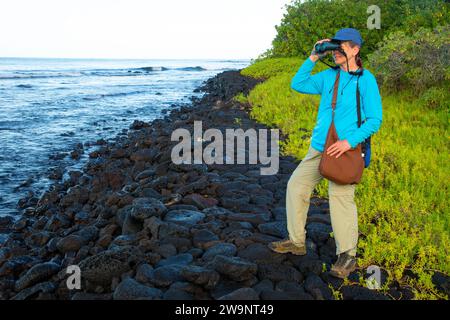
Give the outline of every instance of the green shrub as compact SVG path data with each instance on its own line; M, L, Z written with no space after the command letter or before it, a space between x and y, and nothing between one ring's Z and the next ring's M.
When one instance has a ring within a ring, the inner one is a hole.
M287 71L294 71L298 68L299 60L298 56L293 58L283 58L267 60L261 60L257 63L254 63L249 66L241 71L241 75L250 76L260 79L266 79L280 73L284 73Z
M356 28L360 31L365 42L361 52L363 58L369 53L376 49L378 43L382 40L384 36L394 31L402 30L408 33L421 27L431 28L448 23L450 19L448 2L441 0L400 0L396 1L388 0L380 0L376 1L364 0L357 1L351 0L338 0L334 1L324 0L295 0L286 6L286 12L280 24L275 26L277 34L272 43L272 47L257 58L255 62L268 57L283 57L296 56L307 57L310 53L313 45L317 40L327 38L335 34L338 29L348 27ZM367 12L368 7L374 4L381 8L381 29L368 30L367 25L367 20L369 16Z
M426 108L435 109L446 109L450 112L450 94L448 88L436 87L432 87L425 92L421 97L419 101L422 107Z
M368 56L369 63L377 77L379 84L389 91L393 92L407 88L414 89L413 93L417 95L434 86L439 86L448 85L450 65L450 25L437 27L433 30L421 28L411 36L402 31L397 31L390 34L386 37L377 50ZM430 94L435 94L438 92L434 91L427 96L431 98Z

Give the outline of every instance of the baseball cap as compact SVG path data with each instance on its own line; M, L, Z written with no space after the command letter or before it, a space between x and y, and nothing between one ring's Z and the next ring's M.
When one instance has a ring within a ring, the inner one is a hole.
M338 31L332 39L332 40L347 41L351 41L358 45L360 47L362 46L363 42L362 38L358 30L357 30L353 28L343 28Z

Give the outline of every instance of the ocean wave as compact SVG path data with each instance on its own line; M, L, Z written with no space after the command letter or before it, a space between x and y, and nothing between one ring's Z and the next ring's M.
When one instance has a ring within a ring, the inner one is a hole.
M12 73L0 74L0 80L4 80L25 79L32 79L51 78L74 77L78 77L82 75L82 73L78 72L42 72L36 71L38 72L16 72Z
M116 76L117 77L138 76L144 74L144 72L137 69L93 69L95 70L90 70L84 71L81 73L85 76L99 76L112 77Z
M200 66L196 66L194 67L188 67L176 68L176 70L187 71L204 71L208 70Z
M20 88L29 89L33 87L34 86L27 84L20 84L15 87Z
M148 67L143 67L135 69L131 69L134 70L142 70L147 72L160 71L164 71L169 70L169 68L161 66L155 66L157 67L150 66Z
M116 93L100 94L87 95L82 97L82 99L87 101L100 99L104 98L117 97L124 96L135 95L145 93L149 93L149 91L139 90L140 91L121 92Z
M200 66L193 66L172 68L161 66L148 66L146 67L115 69L96 69L76 71L72 70L64 71L40 70L25 71L11 71L11 73L0 73L0 80L29 79L56 78L68 78L86 76L102 76L106 77L121 76L134 76L147 75L153 72L158 72L170 70L183 71L206 71L207 69ZM22 88L26 88L24 85Z
M4 121L0 121L0 130L15 130L23 128L25 124L24 125L24 121L20 120L2 120Z
M143 67L129 70L128 72L139 71L151 72L158 71L176 70L181 71L206 71L207 69L200 66L190 66L186 67L172 68L160 66L151 66L147 67Z

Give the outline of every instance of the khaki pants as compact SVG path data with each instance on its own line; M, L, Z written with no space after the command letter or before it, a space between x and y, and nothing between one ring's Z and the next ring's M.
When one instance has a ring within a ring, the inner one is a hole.
M310 146L308 152L305 157L294 171L287 184L286 202L287 218L287 227L290 240L297 245L305 245L306 235L305 226L310 203L310 196L315 187L323 178L319 171L319 165L322 153L318 151ZM358 238L358 226L357 209L354 200L355 185L339 185L329 180L329 201L332 227L337 249L336 254L347 252L352 255L356 255L356 251Z

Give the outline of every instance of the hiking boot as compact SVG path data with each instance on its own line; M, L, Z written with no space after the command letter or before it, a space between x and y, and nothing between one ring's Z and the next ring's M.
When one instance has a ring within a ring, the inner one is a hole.
M269 243L268 247L273 251L279 253L291 253L295 255L306 255L306 247L304 246L298 246L294 244L291 240L288 239L286 240L277 241Z
M332 267L330 271L330 275L331 275L338 278L344 279L352 272L356 269L356 257L347 254L347 253L344 253L340 254L336 262Z

